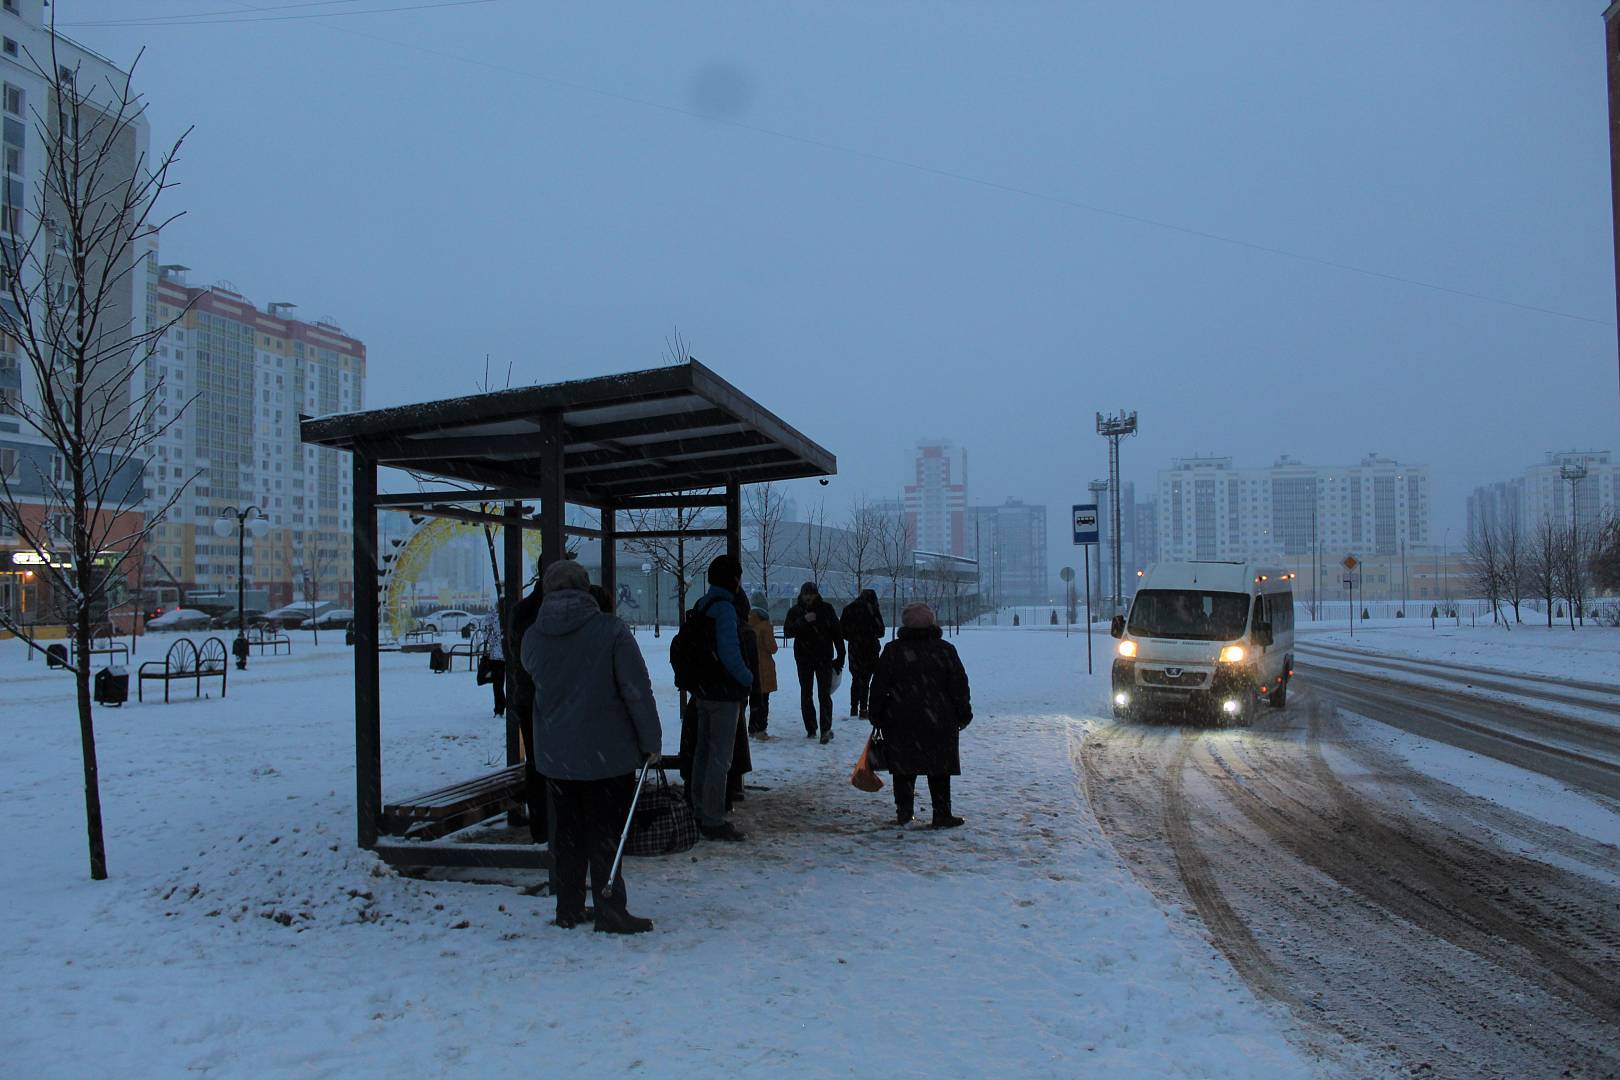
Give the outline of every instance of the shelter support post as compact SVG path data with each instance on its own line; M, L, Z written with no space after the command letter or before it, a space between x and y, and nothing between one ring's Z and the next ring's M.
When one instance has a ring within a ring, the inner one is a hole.
M726 483L724 500L726 544L727 553L741 563L743 553L742 548L741 484L733 478Z
M377 468L375 461L357 452L352 455L353 517L352 540L353 575L356 786L356 807L359 845L367 850L376 846L381 806L379 639L379 597L376 506Z
M600 547L601 559L600 584L610 598L617 604L616 556L617 552L617 508L614 502L609 501L600 507Z
M515 694L516 670L521 661L521 643L504 636L511 623L512 611L524 594L525 574L522 520L524 507L516 502L505 505L504 516L507 523L502 530L504 587L499 606L498 613L502 628L506 676L506 699L511 701ZM512 765L524 760L519 738L519 720L509 708L505 715L506 739L506 764Z
M561 412L548 411L539 416L540 436L539 483L542 492L541 500L542 566L548 566L564 557L565 552L566 484L564 470L564 428Z

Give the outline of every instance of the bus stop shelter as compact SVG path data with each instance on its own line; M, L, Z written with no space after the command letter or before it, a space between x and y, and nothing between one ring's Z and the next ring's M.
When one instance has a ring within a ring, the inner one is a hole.
M379 680L380 614L377 514L390 510L485 523L503 528L502 558L508 606L526 578L521 531L539 529L543 565L564 557L566 534L600 541L603 588L615 595L615 545L630 536L724 536L729 553L741 558L741 490L746 484L833 475L835 457L695 360L654 369L301 420L301 439L308 444L346 451L351 455L353 500L354 688L358 844L394 864L420 866L544 866L545 853L530 845L378 840L386 832L380 752L381 704ZM724 527L668 533L619 531L619 514L644 510L723 509ZM406 470L422 484L422 491L379 493L380 468ZM568 504L597 510L600 523L595 530L566 526ZM508 768L522 764L517 717L507 718Z

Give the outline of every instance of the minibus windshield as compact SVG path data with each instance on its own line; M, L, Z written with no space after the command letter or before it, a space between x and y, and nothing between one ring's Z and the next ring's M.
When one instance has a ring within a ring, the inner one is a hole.
M1203 640L1233 640L1243 635L1249 606L1248 595L1240 593L1187 590L1145 590L1137 593L1130 614L1127 632L1140 637Z

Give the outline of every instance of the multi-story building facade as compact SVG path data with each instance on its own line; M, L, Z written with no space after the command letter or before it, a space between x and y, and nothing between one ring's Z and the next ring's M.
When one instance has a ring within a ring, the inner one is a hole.
M66 460L39 437L22 417L43 402L42 390L17 341L0 331L0 471L5 474L17 515L0 511L0 608L20 624L58 622L67 609L49 594L49 575L33 567L70 546L72 519L57 492L66 478ZM63 295L29 280L51 244L67 250L60 209L49 196L43 205L49 148L58 141L51 74L36 69L36 59L49 65L54 50L43 0L6 0L0 7L0 232L20 238L23 286L38 295ZM93 124L128 74L107 58L57 33L54 54L62 78L71 80L84 100L80 128ZM135 265L152 240L140 237L136 249L123 253L126 265L109 268L111 287L97 302L101 325L109 332L138 340L147 327ZM118 176L133 176L148 151L149 125L143 114L99 129L108 142L96 151L104 188L116 189ZM139 469L113 470L113 454L102 456L106 514L125 509L112 523L102 519L96 533L122 536L139 532L143 519ZM108 370L117 360L98 361L94 379L107 390L90 398L94 407L121 417L143 385L143 373ZM34 326L47 327L51 321L35 310ZM108 589L114 601L124 590L121 582ZM92 207L113 210L111 201L92 203ZM133 351L120 362L135 364ZM110 621L119 622L119 612L108 612Z
M1468 530L1472 537L1485 525L1498 527L1516 522L1528 530L1547 520L1562 526L1575 525L1580 532L1588 534L1620 508L1620 465L1614 464L1611 451L1570 450L1546 453L1543 461L1526 469L1522 476L1475 488L1468 500Z
M151 562L158 577L201 589L235 587L237 572L237 536L217 537L213 524L230 507L258 506L271 525L268 537L247 539L245 574L250 586L267 589L273 606L306 595L306 583L324 599L346 603L351 592L350 533L354 499L347 468L339 453L300 443L299 416L349 411L364 407L365 346L328 320L309 323L290 317L291 304L270 304L264 311L228 287L201 288L187 285L184 266L157 267L153 257L147 279L149 319L177 322L160 341L152 367L165 383L160 415L185 410L159 440L146 474L149 506L178 500L154 538Z
M1157 499L1157 556L1158 560L1279 558L1330 552L1336 560L1344 555L1392 557L1430 543L1431 512L1428 467L1409 465L1371 454L1356 465L1324 467L1306 465L1286 456L1264 469L1235 469L1228 457L1181 458L1159 473Z
M914 481L903 488L906 520L918 550L960 556L969 553L966 451L946 442L923 442L918 445L914 465Z
M997 603L1010 605L1043 603L1051 597L1047 535L1047 508L1043 505L1030 505L1009 497L1002 505L972 507L968 538L969 556L977 558L979 579L984 593Z

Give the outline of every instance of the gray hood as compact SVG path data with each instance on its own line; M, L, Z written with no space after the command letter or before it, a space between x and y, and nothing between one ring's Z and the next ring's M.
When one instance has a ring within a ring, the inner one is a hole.
M602 612L596 601L587 591L568 589L547 594L542 603L535 628L542 635L548 637L561 637L574 633Z

